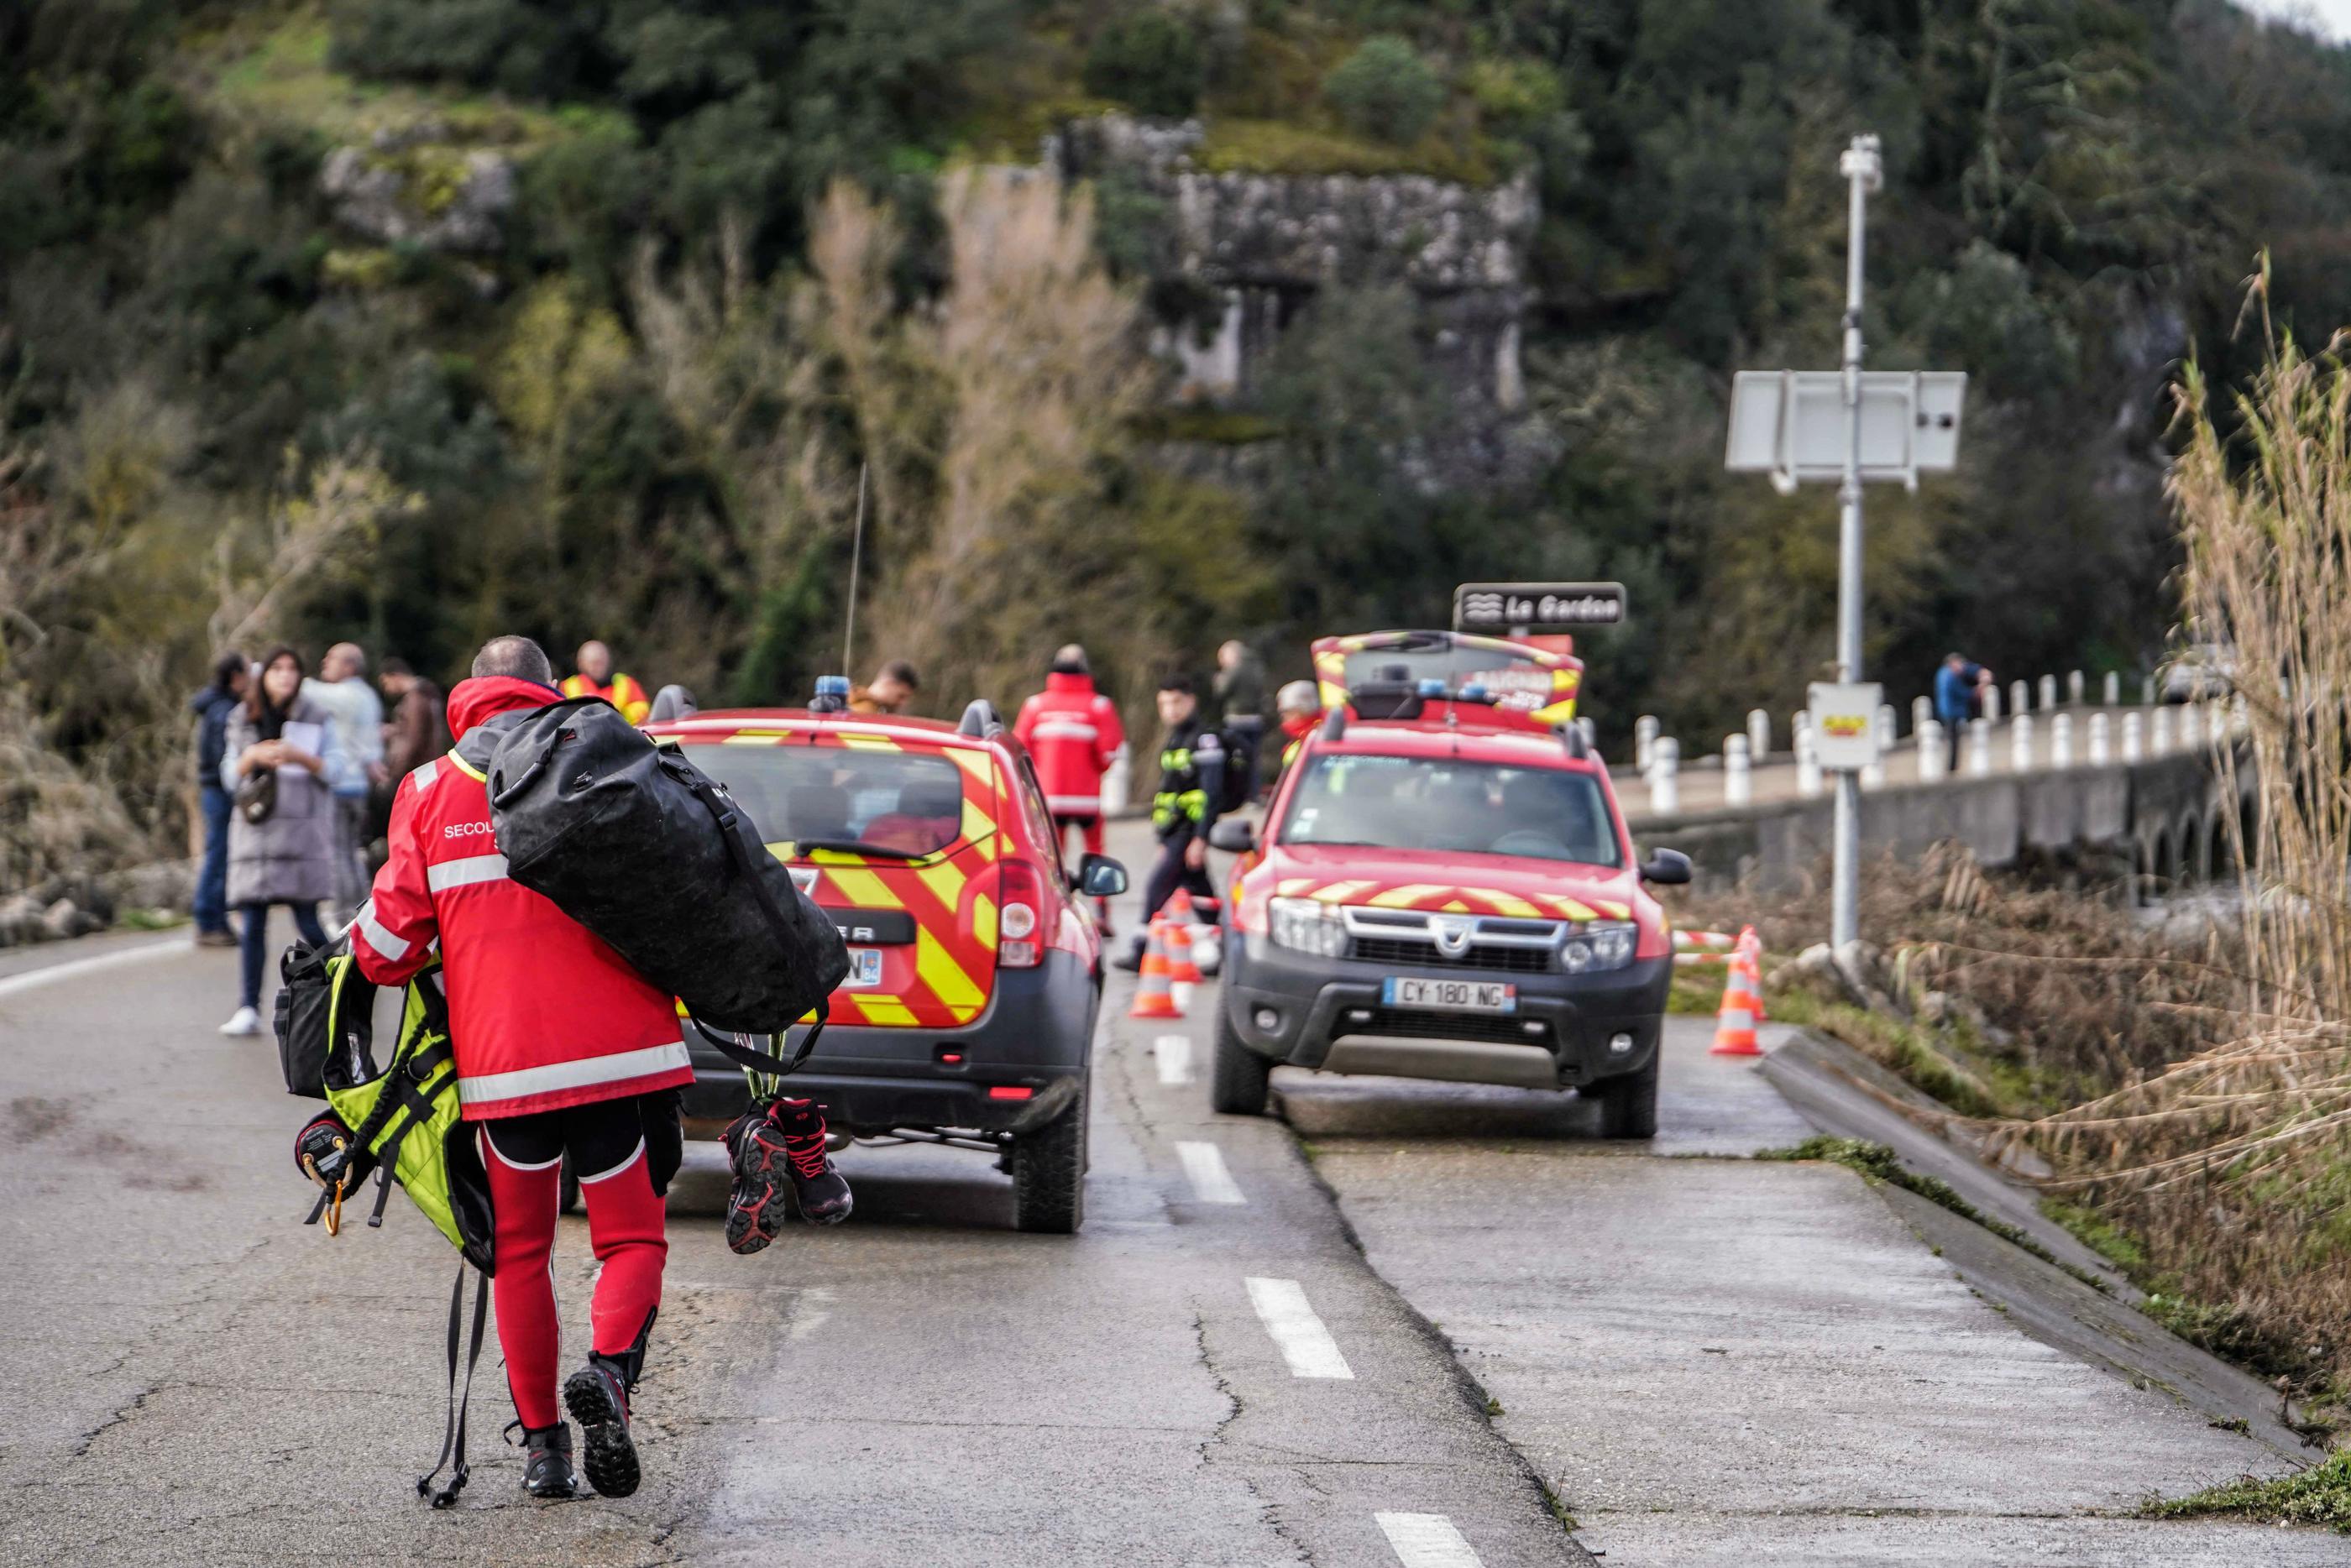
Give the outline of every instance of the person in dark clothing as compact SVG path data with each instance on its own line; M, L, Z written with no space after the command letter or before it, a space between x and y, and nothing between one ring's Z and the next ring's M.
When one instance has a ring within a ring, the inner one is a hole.
M1217 896L1207 872L1207 833L1217 816L1227 760L1219 735L1201 722L1197 687L1190 676L1175 673L1161 682L1156 703L1164 732L1159 753L1160 777L1154 798L1152 822L1161 847L1144 888L1144 925L1129 950L1114 961L1116 968L1131 971L1139 970L1151 919L1181 886L1196 897L1214 901Z
M1259 751L1265 731L1267 678L1263 661L1243 641L1228 640L1217 650L1218 670L1213 684L1222 731L1230 746L1226 766L1238 770L1245 786L1235 794L1237 799L1254 798Z
M221 763L230 719L244 700L251 680L248 659L241 651L228 650L216 659L211 683L193 695L189 705L195 717L193 743L204 846L192 909L198 947L236 947L239 940L227 922L226 877L229 825L235 797L224 785Z

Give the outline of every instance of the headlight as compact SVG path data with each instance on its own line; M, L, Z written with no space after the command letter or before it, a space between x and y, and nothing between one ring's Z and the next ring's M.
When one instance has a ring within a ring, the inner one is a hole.
M1562 969L1571 973L1615 970L1628 965L1634 957L1636 940L1636 927L1630 923L1589 922L1575 928L1561 950Z
M1276 898L1270 901L1270 928L1272 941L1278 945L1324 957L1338 957L1344 951L1347 937L1340 908L1311 899Z

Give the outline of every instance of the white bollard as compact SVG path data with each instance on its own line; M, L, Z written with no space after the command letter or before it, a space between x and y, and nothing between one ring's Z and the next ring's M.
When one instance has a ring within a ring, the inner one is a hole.
M1131 804L1132 771L1131 744L1123 742L1115 753L1103 778L1101 798L1106 814L1113 816L1123 815Z
M2156 680L2153 675L2143 677L2141 693L2141 705L2152 707L2158 702Z
M1747 734L1751 762L1761 763L1771 755L1771 721L1767 711L1760 709L1750 711L1747 720Z
M1823 771L1820 764L1813 734L1808 725L1797 732L1794 742L1797 774L1797 786L1799 796L1816 797L1823 791Z
M1942 724L1929 715L1917 725L1915 735L1917 755L1917 775L1922 783L1942 778L1948 771L1947 737Z
M2052 719L2050 726L2050 767L2057 769L2070 768L2073 761L2073 719L2071 713L2060 712Z
M1791 716L1791 743L1792 751L1796 736L1811 732L1811 721L1808 710L1797 710Z
M2078 706L2084 702L2085 694L2085 678L2083 671L2075 670L2069 672L2067 678L2067 700L2069 704Z
M2020 679L2012 682L2010 689L2010 709L2012 715L2022 715L2031 711L2031 689L2026 681Z
M1968 773L1974 777L1989 776L1992 771L1992 722L1988 719L1975 719L1968 724Z
M2149 754L2156 756L2166 754L2173 749L2174 723L2172 710L2167 705L2158 705L2153 709L2149 734Z
M1752 803L1750 755L1749 738L1741 733L1726 737L1723 747L1724 798L1727 805L1743 806Z
M2201 704L2191 701L2181 706L2179 722L2180 748L2192 751L2199 748L2203 742Z
M1981 718L1996 724L2001 717L2001 701L2000 690L1996 683L1987 683L1981 687Z
M1643 714L1636 718L1635 731L1635 772L1647 774L1652 765L1655 742L1660 732L1660 721L1653 715Z
M1927 724L1936 717L1930 697L1923 695L1914 699L1912 705L1912 729L1914 736L1924 730Z
M1651 811L1658 815L1670 815L1678 811L1677 771L1678 767L1678 742L1675 738L1661 736L1652 742L1651 753L1652 763L1648 774Z
M2057 706L2057 684L2054 675L2043 674L2038 680L2038 705L2041 711L2046 711Z
M2011 770L2019 773L2029 771L2033 764L2033 721L2030 713L2019 713L2011 722Z
M2124 712L2121 728L2121 760L2126 765L2138 763L2145 757L2145 716L2135 710Z
M2106 766L2111 761L2109 716L2104 711L2092 713L2087 722L2087 762L2094 766Z
M2120 687L2121 680L2119 672L2109 670L2103 676L2102 702L2105 707L2115 708L2120 706Z
M1894 705L1882 703L1877 710L1876 740L1881 754L1894 746L1898 737L1897 711Z

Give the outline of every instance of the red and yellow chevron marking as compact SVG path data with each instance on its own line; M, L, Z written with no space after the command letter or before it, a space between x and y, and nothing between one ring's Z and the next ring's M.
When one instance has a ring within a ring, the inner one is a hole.
M1600 919L1631 919L1629 906L1612 900L1584 901L1561 895L1543 893L1515 893L1499 888L1446 884L1404 884L1378 890L1377 881L1358 879L1322 882L1311 877L1289 877L1276 882L1273 895L1380 909L1494 915L1525 919L1559 919L1585 921Z

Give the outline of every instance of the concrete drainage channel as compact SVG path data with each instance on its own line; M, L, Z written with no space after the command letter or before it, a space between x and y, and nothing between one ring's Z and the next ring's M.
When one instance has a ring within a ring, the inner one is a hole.
M1928 1128L1938 1108L1836 1043L1770 1027L1761 1065L1707 1055L1708 1023L1669 1018L1659 1137L1649 1147L1602 1143L1574 1099L1473 1086L1276 1073L1279 1103L1374 1270L1437 1332L1487 1401L1494 1428L1522 1456L1584 1547L1610 1562L1707 1568L1775 1560L1803 1563L2342 1563L2340 1537L2231 1522L2140 1519L2142 1504L2245 1475L2283 1475L2314 1457L2277 1419L2275 1397L2256 1380L2180 1341L2134 1309L2129 1285L2037 1209L2032 1194ZM1754 1159L1818 1134L1884 1143L2026 1245L1917 1194L1830 1163Z

